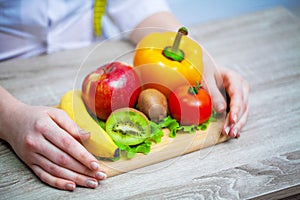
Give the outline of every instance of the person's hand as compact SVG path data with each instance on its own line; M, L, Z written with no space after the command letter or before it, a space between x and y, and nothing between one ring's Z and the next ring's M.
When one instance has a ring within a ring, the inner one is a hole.
M217 93L213 93L213 102L220 107L223 107L219 105L222 105L229 106L228 108L229 112L226 117L222 132L224 135L228 135L232 137L237 138L240 136L240 132L246 123L248 115L249 109L248 101L249 93L249 85L247 81L243 79L241 75L234 71L224 67L219 67L219 71L224 88L230 100L228 105L226 103L223 96Z
M106 174L101 170L98 161L81 145L80 140L89 138L89 134L81 130L67 115L64 111L55 108L47 107L38 107L30 106L22 103L18 103L11 112L11 116L6 118L8 122L5 129L7 138L5 138L12 147L16 153L33 171L42 181L56 188L67 190L74 190L77 185L92 188L98 187L98 180L106 179Z
M209 57L204 55L205 68L204 73L204 87L209 90L213 103L215 110L219 113L229 110L224 123L222 130L222 135L228 135L231 137L236 138L240 137L240 133L247 120L249 108L248 102L249 90L249 85L247 81L243 79L243 77L236 72L225 67L216 67L215 65ZM230 99L229 105L227 105L226 98Z

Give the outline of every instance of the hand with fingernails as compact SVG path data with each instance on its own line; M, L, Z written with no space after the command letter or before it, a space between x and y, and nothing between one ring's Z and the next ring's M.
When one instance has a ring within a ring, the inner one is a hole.
M240 138L240 133L247 120L249 109L248 101L249 91L249 85L247 81L243 79L243 77L236 72L225 67L218 67L214 69L212 68L206 67L204 74L206 81L204 85L205 88L208 89L212 98L214 107L217 112L221 113L227 110L228 111L222 130L222 135L227 135L233 138ZM221 90L225 90L225 94L222 94ZM230 101L226 101L226 99L230 99Z
M87 151L81 143L83 141L89 139L89 134L81 130L68 116L65 112L59 109L48 107L40 107L27 105L15 99L11 99L12 104L2 110L0 117L0 124L1 128L0 133L1 138L7 141L21 160L28 165L37 176L44 182L56 188L73 191L77 185L92 188L96 188L99 183L98 181L106 178L106 174L101 168L97 159ZM9 94L2 91L0 86L0 90L6 99L13 98ZM14 123L11 123L10 119L14 119Z

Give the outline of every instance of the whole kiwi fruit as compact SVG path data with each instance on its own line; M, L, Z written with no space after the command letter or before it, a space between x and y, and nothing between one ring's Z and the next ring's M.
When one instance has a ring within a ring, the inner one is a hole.
M168 105L167 100L164 94L157 90L152 88L150 88L142 91L139 96L138 101L138 109L146 115L152 121L157 123L167 116L168 110Z
M115 142L125 145L136 145L141 143L150 136L150 123L147 117L141 112L135 109L126 107L126 108L117 109L110 114L106 122L106 130L107 132Z

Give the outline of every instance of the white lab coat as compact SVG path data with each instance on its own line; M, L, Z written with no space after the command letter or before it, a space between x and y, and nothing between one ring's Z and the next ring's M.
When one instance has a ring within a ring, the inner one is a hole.
M0 0L0 61L15 58L25 58L41 54L54 52L60 50L70 49L82 47L89 45L97 40L93 31L93 0L13 0L15 1ZM102 21L102 39L107 38L119 32L126 32L130 31L144 19L149 16L157 12L170 10L167 4L164 0L107 0L107 5L105 15Z

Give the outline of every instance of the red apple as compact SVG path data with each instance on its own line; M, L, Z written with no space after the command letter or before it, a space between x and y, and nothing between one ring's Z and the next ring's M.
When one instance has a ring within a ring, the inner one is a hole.
M141 82L137 74L130 65L122 62L112 62L98 68L94 71L87 75L84 80L82 86L82 97L88 109L99 118L103 120L107 119L111 112L119 108L128 107L134 107L137 101L139 95L141 91Z

